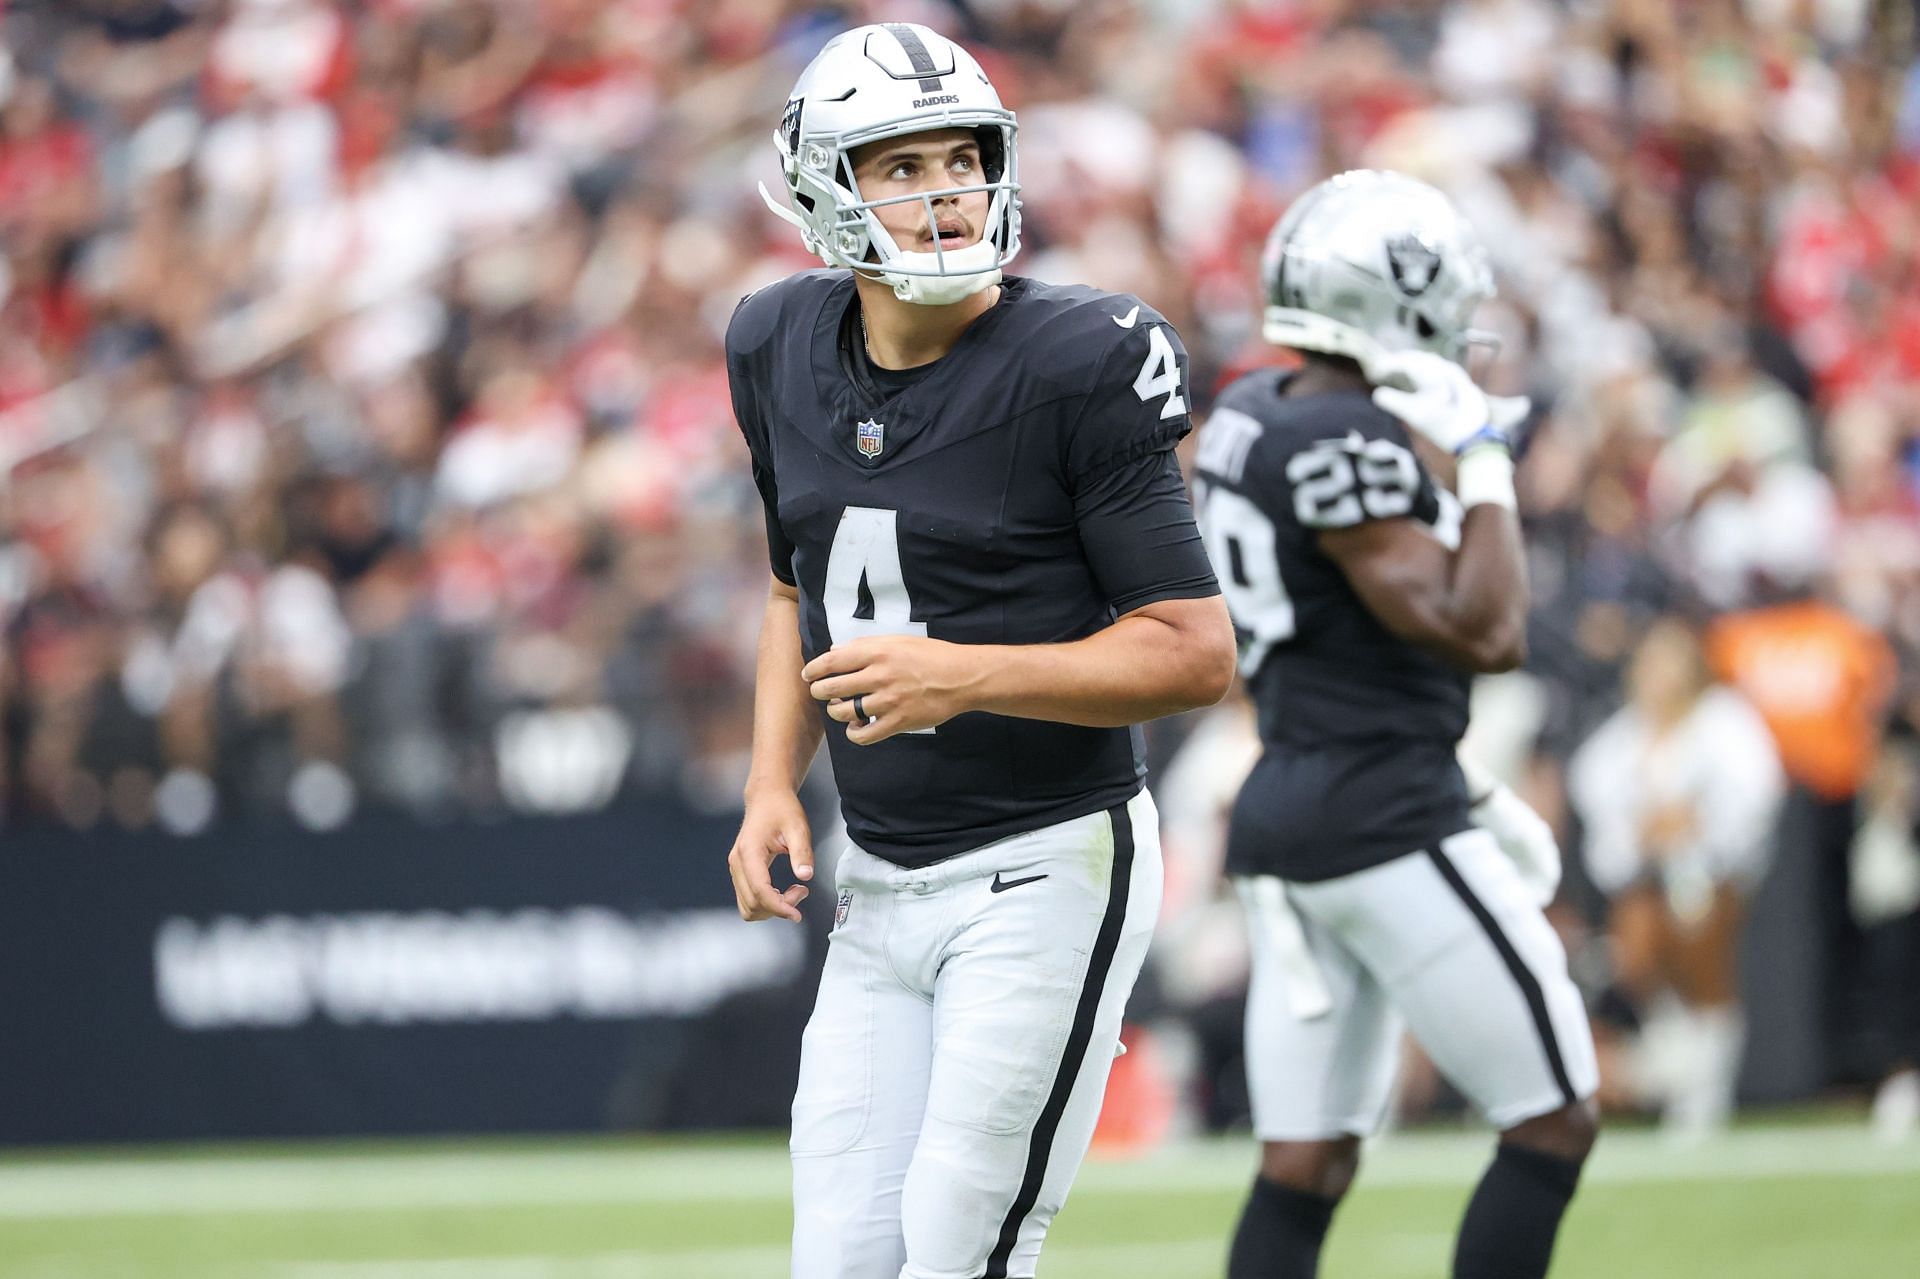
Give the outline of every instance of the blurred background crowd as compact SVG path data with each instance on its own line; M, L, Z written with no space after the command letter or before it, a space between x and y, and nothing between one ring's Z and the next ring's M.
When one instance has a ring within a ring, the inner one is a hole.
M1344 167L1395 167L1441 185L1482 229L1502 285L1485 323L1504 339L1485 381L1540 406L1520 475L1536 601L1527 672L1483 689L1475 747L1563 832L1571 869L1560 917L1603 1013L1643 1041L1669 1035L1695 1083L1660 1090L1661 1061L1621 1069L1633 1104L1666 1104L1711 1123L1743 1033L1734 953L1772 880L1825 1023L1820 1078L1881 1079L1916 1054L1914 908L1920 899L1906 743L1920 722L1920 91L1912 0L0 0L0 618L0 825L196 832L249 821L336 828L364 811L442 817L593 809L622 788L672 787L715 808L735 803L749 745L752 654L766 577L761 515L728 405L720 335L739 296L810 262L753 191L777 183L769 136L797 71L835 30L869 20L920 20L969 44L1020 118L1027 275L1136 292L1174 320L1191 351L1198 416L1226 377L1274 357L1256 336L1262 237L1294 193ZM1178 858L1168 929L1204 937L1217 802L1171 776L1160 785ZM1229 708L1156 730L1156 756L1190 763L1246 748ZM1162 987L1169 1005L1199 1007L1232 984L1233 958L1175 944Z

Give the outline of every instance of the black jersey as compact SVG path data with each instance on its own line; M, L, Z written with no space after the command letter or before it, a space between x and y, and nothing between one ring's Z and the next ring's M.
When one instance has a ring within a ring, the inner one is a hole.
M799 590L803 652L809 661L838 642L872 634L908 634L967 644L1033 644L1077 640L1105 627L1118 615L1160 600L1217 594L1172 449L1188 431L1186 354L1170 324L1133 298L1009 277L997 304L970 325L945 357L903 388L885 386L853 354L853 279L845 272L813 271L763 289L740 304L727 334L728 376L765 508L773 573ZM923 732L856 747L821 707L848 832L861 848L901 865L920 865L1125 801L1140 788L1145 766L1137 730L1092 728L973 712Z
M1377 519L1419 519L1443 539L1458 539L1459 503L1435 486L1413 452L1405 427L1359 392L1287 396L1285 371L1261 370L1239 379L1222 396L1200 441L1195 491L1207 547L1220 574L1240 643L1242 672L1255 700L1264 753L1236 803L1229 836L1228 869L1308 881L1354 872L1428 845L1469 826L1465 788L1453 752L1467 725L1470 678L1437 656L1394 635L1368 610L1339 567L1318 545L1319 533Z

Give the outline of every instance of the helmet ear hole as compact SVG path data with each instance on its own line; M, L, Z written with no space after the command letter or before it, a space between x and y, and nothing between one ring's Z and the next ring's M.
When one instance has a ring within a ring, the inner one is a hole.
M1005 143L1001 130L993 126L980 126L972 130L980 151L983 176L989 182L997 182L1001 180L1006 168Z
M1437 329L1425 315L1415 312L1414 317L1414 326L1417 334L1424 341L1430 341L1437 335Z

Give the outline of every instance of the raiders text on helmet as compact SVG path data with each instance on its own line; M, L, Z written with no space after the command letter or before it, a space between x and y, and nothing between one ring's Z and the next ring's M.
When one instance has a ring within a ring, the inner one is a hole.
M1297 198L1269 235L1261 268L1265 296L1264 337L1281 346L1354 358L1369 374L1377 356L1393 351L1422 348L1461 362L1469 345L1487 338L1469 327L1476 308L1495 291L1487 255L1472 230L1441 192L1412 178L1390 172L1355 170L1325 180Z
M833 38L800 75L775 136L792 209L784 208L761 186L772 211L799 228L807 247L829 265L847 267L888 283L902 300L937 305L958 301L995 283L1019 248L1019 211L1014 119L972 56L951 41L917 24L891 23L860 27ZM946 128L973 129L981 148L981 183L877 201L862 197L849 154L861 145L886 138ZM980 242L960 249L923 253L901 250L872 211L884 204L920 201L933 221L933 199L976 192L989 193L990 205Z

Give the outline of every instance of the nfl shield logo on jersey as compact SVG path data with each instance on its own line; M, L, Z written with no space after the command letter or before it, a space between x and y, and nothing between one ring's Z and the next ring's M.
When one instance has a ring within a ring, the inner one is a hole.
M848 915L853 897L852 889L841 889L838 895L836 908L834 916L833 926L836 930L843 925Z
M881 453L884 441L884 424L870 419L858 423L856 427L856 448L863 457L874 458Z

